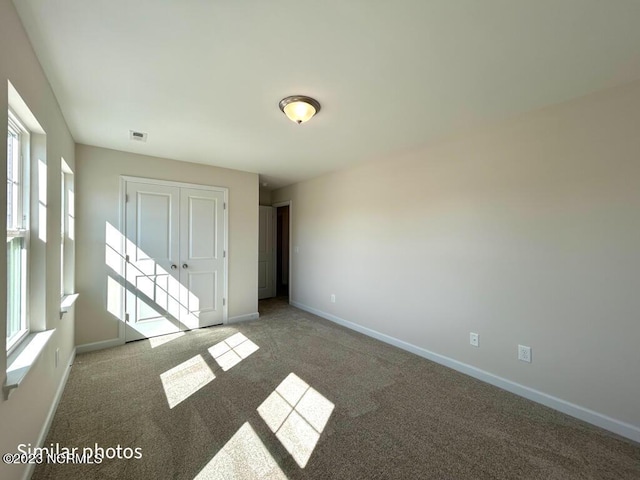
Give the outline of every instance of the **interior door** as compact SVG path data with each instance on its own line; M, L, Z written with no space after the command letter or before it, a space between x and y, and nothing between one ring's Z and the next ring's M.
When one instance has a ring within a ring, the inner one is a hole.
M143 182L127 181L125 214L126 262L125 340L130 341L223 323L224 319L226 266L226 237L224 215L224 192L219 190L201 189Z
M126 242L125 246L126 262L126 298L125 305L127 317L124 340L129 341L185 330L180 321L181 311L179 294L180 290L180 270L176 267L179 260L179 225L177 221L179 215L180 189L173 186L126 182L125 230Z
M258 298L262 299L276 296L276 271L275 267L276 243L275 238L276 230L275 226L276 218L276 208L267 206L259 206L259 246L258 287Z
M224 228L224 193L220 191L181 188L180 230L181 234L180 249L180 302L183 309L181 320L188 328L197 328L223 323L224 289L225 249L223 232Z

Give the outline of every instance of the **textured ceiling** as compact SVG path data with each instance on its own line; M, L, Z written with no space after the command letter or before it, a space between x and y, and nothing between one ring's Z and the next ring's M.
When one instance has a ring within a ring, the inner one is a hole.
M357 163L416 148L469 128L640 78L640 0L330 0L318 1L296 0L15 0L15 4L56 95L75 141L80 143L255 172L273 189ZM308 123L297 127L278 110L279 99L292 94L310 95L321 101L322 111ZM147 144L129 141L129 130L148 132Z

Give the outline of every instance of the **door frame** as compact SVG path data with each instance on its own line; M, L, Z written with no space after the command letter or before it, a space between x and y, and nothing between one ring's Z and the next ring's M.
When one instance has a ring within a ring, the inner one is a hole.
M226 254L224 258L224 262L225 272L222 284L224 301L223 310L223 325L228 324L228 309L229 303L228 288L229 258L230 254L228 244L228 233L229 189L225 187L174 181L126 175L120 175L119 210L118 227L124 238L126 234L126 188L127 182L143 183L157 185L171 186L181 188L197 189L211 191L222 192L224 196L223 219L224 224L223 247ZM120 321L118 325L118 337L120 341L125 342L125 300L121 301L121 310Z
M285 206L289 207L289 267L288 290L288 296L289 304L291 304L293 300L293 253L293 223L293 208L291 199L285 201L277 202L272 204L271 206L276 208Z

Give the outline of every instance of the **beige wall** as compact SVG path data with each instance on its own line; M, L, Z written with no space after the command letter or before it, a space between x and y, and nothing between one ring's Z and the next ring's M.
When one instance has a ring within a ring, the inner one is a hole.
M225 187L229 188L229 310L229 318L257 313L257 290L258 176L254 174L209 166L121 152L102 148L77 145L76 156L78 169L77 242L77 260L76 278L80 295L77 305L76 328L76 346L118 339L119 320L107 311L106 304L108 270L105 264L105 226L108 221L113 227L119 228L120 190L120 176L125 175Z
M30 294L34 302L34 324L41 329L55 329L55 333L23 382L7 401L0 395L0 452L16 452L17 444L37 444L43 433L57 391L61 384L73 351L74 324L73 311L59 320L60 297L60 157L64 157L69 166L74 169L74 144L56 100L39 64L10 0L0 0L0 109L4 114L0 116L0 130L6 131L8 102L7 81L11 82L45 131L46 140L38 151L38 159L47 162L47 242L32 237L31 245L36 253L31 264L35 275ZM0 256L0 330L6 331L6 254ZM0 479L22 478L26 471L25 467L16 465L10 466L0 463ZM0 142L0 183L6 184L6 136L2 134ZM73 244L68 242L67 265L73 272ZM5 379L6 355L0 356L0 371ZM6 216L6 200L0 203L0 218ZM60 349L60 364L55 368L55 350ZM5 336L0 342L0 351L5 351ZM69 290L73 289L73 277L67 285Z
M259 203L260 205L271 206L271 191L261 185L260 184L259 191Z
M406 342L640 428L640 132L640 82L539 111L464 138L452 139L435 147L326 176L275 191L272 201L293 201L293 243L300 251L293 254L293 301ZM517 344L532 346L533 364L516 360ZM480 349L469 346L469 332L480 333ZM336 294L336 304L330 303L330 294Z

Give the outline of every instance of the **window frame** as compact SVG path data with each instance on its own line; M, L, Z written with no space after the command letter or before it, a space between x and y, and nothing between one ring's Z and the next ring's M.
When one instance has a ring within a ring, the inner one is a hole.
M69 250L73 243L74 236L72 219L74 214L73 196L74 182L74 174L64 158L60 156L61 184L60 211L61 215L60 248L60 266L61 270L60 275L60 283L61 301L72 294L69 290L69 285L70 281L68 277L71 275L68 265L69 261L68 259L73 257L73 253Z
M60 298L63 299L65 295L65 264L66 230L66 212L67 208L66 191L66 175L63 167L64 163L64 159L61 159L61 174L60 207L61 222L60 229L61 227L60 236Z
M11 200L17 203L12 212L19 221L13 218L13 225L7 225L7 246L14 238L23 238L23 248L24 254L21 265L22 270L21 274L20 327L11 337L5 330L7 355L11 354L25 339L30 333L29 299L30 261L30 188L31 184L30 169L30 133L18 116L9 107L8 112L8 134L14 134L17 138L19 156L17 160L17 176L15 171L13 177L17 179L18 195ZM14 163L16 159L9 159L7 154L7 186L11 178L8 177L9 160ZM7 205L7 224L9 219L8 202L8 189L6 193ZM10 299L7 295L7 310L9 306ZM7 278L7 294L9 293L9 282ZM9 328L9 320L7 311L7 328ZM9 264L7 264L7 276L9 275Z

